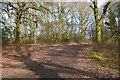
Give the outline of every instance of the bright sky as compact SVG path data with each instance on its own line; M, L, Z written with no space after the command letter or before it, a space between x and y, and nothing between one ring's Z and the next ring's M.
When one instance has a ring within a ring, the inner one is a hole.
M17 1L24 2L29 2L36 1L49 2L90 2L92 0L18 0ZM97 0L100 2L98 3L99 7L103 5L104 5L104 3L108 1L112 1L113 0ZM8 0L4 0L4 2L7 1L14 2L17 0ZM114 1L118 1L116 0L115 0ZM1 1L2 0L0 0L0 1ZM2 1L3 3L3 0Z
M2 2L8 1L13 2L19 1L22 2L27 2L36 1L49 2L82 2L91 1L89 0L0 0ZM105 1L103 2L108 1L120 1L118 0L97 0L100 1Z
M50 1L50 2L54 1L54 2L59 2L59 1L62 1L62 2L91 2L91 0L41 0L41 1ZM108 1L110 0L98 0L98 7L100 8L102 6ZM6 18L8 18L8 16L7 15L5 15ZM23 0L21 0L22 2ZM36 2L37 0L35 0ZM9 1L12 1L12 0ZM18 1L19 1L19 0ZM26 1L27 1L27 0ZM31 0L32 1L32 0ZM34 0L33 1L34 1Z

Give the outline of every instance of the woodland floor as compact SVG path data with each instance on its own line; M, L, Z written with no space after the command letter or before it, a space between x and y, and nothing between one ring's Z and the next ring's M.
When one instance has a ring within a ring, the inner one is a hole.
M101 78L116 78L120 77L120 75L114 74L114 72L118 72L116 71L118 70L114 69L107 68L100 66L99 62L96 61L92 59L90 59L90 57L88 53L86 53L88 49L89 51L90 45L88 44L80 44L54 45L42 45L38 44L36 45L32 44L30 45L22 45L12 46L14 45L4 46L3 48L2 65L3 63L2 73L2 77L5 78L60 78L60 80L63 78L90 78L94 79Z

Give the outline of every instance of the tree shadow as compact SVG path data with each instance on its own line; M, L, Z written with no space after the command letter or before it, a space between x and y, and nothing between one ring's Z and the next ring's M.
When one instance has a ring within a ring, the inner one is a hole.
M67 66L57 64L50 61L47 62L35 61L31 59L30 58L30 53L29 48L32 46L26 46L25 48L25 52L27 52L27 55L23 54L24 53L21 49L20 47L22 46L16 46L16 49L15 49L18 54L20 54L20 57L13 56L15 60L23 62L24 65L25 63L25 68L29 69L31 71L35 72L35 74L39 76L41 78L59 78L56 80L62 80L63 78L59 73L75 74L79 74L85 76L87 76L91 78L98 78L95 76L96 74L86 71L80 70L78 70L74 68ZM79 48L83 48L83 47L88 45L84 45L78 46L72 45L72 47L74 46L75 47L79 47L74 49L75 51L76 53L77 51L78 53ZM48 66L55 67L55 69L53 68L45 67ZM77 54L77 53L75 55L76 58ZM71 49L72 49L74 48L70 48ZM71 52L70 54L72 54Z
M82 44L80 45L68 45L61 47L57 47L62 50L57 50L57 48L50 50L49 51L47 55L52 57L56 59L56 57L63 57L71 59L74 58L74 59L78 57L79 54L86 54L82 52L78 52L84 50L84 48L90 46L86 44ZM79 56L79 58L89 59L88 58L87 56Z

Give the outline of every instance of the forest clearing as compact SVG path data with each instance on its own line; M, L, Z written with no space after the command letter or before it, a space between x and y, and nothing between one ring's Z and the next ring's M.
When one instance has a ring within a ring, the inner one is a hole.
M6 79L40 79L44 78L62 80L79 79L77 80L86 79L92 79L96 80L100 78L110 79L120 79L120 48L119 50L120 44L120 1L94 0L79 1L73 2L72 1L68 2L61 1L51 2L38 1L34 0L32 2L26 1L20 2L22 1L14 2L0 2L0 46L0 52L2 53L0 57L0 69L2 76L3 80Z

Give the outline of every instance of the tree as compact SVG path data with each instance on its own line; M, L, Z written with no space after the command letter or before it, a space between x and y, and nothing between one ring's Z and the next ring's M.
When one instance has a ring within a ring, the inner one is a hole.
M96 0L92 1L93 5L94 6L89 6L93 9L94 13L94 14L96 25L96 42L101 42L101 26L100 28L101 23L102 23L107 11L107 9L111 2L107 2L103 8L103 10L102 14L100 18L97 17L99 17L98 13L99 15L98 8L99 10L98 6L98 2L99 1Z
M106 37L112 40L114 39L118 39L120 37L118 35L120 34L119 29L119 23L118 25L119 21L118 18L119 20L119 8L118 10L119 6L118 8L119 2L114 2L112 3L111 4L111 5L108 10L108 14L107 12L105 21L106 29L106 34L103 35ZM105 33L105 31L103 32Z
M16 3L8 3L7 5L11 7L15 10L15 12L16 20L15 18L16 24L16 31L15 29L16 32L15 43L19 43L20 41L20 26L22 19L26 19L33 22L36 22L37 19L36 20L35 14L33 14L29 13L29 9L32 9L38 11L42 11L43 9L49 11L48 9L39 4L39 6L37 2L30 2L32 3L26 2L18 2ZM32 15L35 19L28 18L27 16L24 17L23 15ZM43 21L42 20L38 20L37 22L39 22L43 24Z

